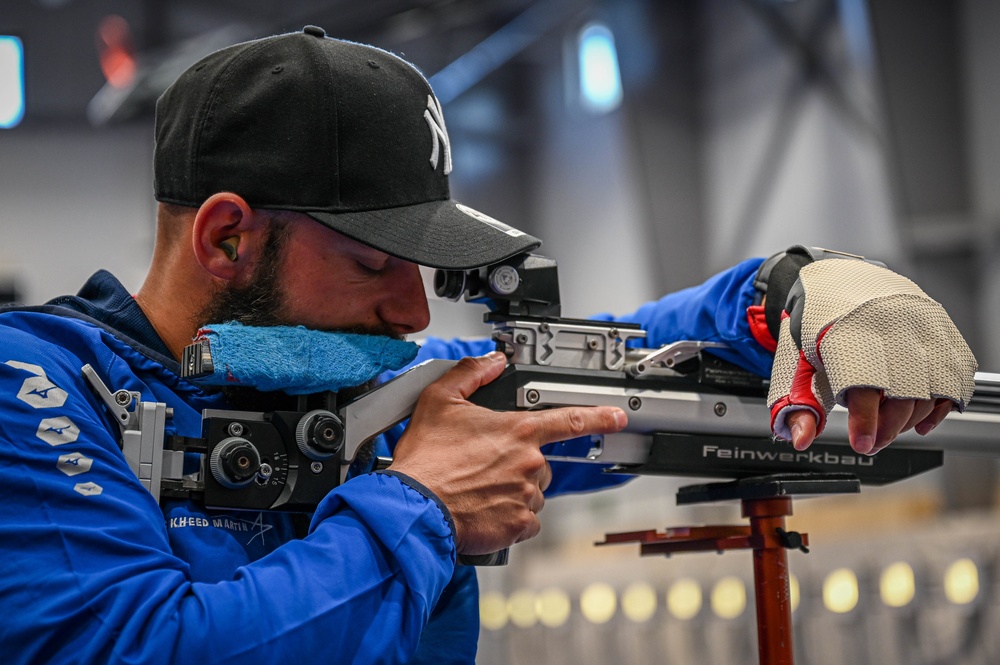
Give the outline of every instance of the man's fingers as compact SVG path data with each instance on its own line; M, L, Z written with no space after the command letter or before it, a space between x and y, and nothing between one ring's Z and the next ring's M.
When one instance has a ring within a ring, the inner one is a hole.
M915 426L916 431L921 435L926 435L945 419L946 416L955 408L954 404L951 400L942 398L937 400L930 414Z
M792 413L785 419L792 436L792 443L794 448L799 451L804 450L809 447L817 436L817 420L815 415L810 409L802 409Z
M521 426L525 428L522 433L525 437L535 441L538 445L567 440L590 434L604 434L620 431L627 423L627 417L621 409L614 407L564 407L518 414L524 417Z
M545 501L544 494L540 488L534 492L527 505L531 513L537 514L543 509Z
M450 369L439 379L431 385L439 389L445 389L458 393L462 399L467 399L479 388L489 383L498 377L506 367L506 358L502 353L492 352L483 356L462 358L455 366Z
M552 470L550 465L547 460L546 460L539 474L539 489L543 492L547 490L552 480Z
M875 446L879 420L879 409L881 398L881 392L872 388L854 387L847 391L848 425L849 438L852 448L857 452L863 454L870 454Z
M537 536L541 529L541 524L536 514L532 513L530 516L530 520L527 527L517 537L515 541L517 543L523 542Z
M912 415L914 408L915 400L907 399L885 399L879 408L877 433L875 443L871 452L873 454L892 443L902 430Z
M935 406L935 402L931 400L916 400L911 415L900 431L905 432L916 426L919 423L925 420L933 411Z

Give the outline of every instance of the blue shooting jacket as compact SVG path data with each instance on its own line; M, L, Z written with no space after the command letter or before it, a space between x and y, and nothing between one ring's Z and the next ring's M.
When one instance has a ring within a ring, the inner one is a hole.
M474 663L479 629L475 568L457 565L451 518L432 494L406 479L383 473L358 475L330 492L313 513L308 535L297 538L290 517L282 513L208 510L189 501L171 500L159 505L131 472L120 449L120 428L81 376L81 366L90 364L109 388L139 392L142 400L162 402L175 411L165 435L201 436L201 410L226 407L222 394L205 391L179 376L179 367L127 291L103 270L92 277L77 296L61 297L44 306L0 311L0 608L0 651L4 663L406 663ZM647 346L682 339L727 341L735 350L722 355L757 373L768 375L772 357L753 341L745 315L754 295L752 280L760 261L751 259L699 285L666 297L618 320L640 323L648 332ZM554 463L554 480L546 495L595 489L623 481L589 466ZM478 355L493 349L491 341L425 341L416 361ZM394 434L380 444L391 448Z

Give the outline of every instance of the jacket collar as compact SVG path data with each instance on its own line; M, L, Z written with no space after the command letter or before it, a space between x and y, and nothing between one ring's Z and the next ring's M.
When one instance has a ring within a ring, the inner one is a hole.
M167 346L159 336L130 292L108 271L100 270L89 279L75 296L60 296L48 302L48 306L67 308L95 321L117 337L125 337L159 356L158 360L170 359L174 365L176 362Z

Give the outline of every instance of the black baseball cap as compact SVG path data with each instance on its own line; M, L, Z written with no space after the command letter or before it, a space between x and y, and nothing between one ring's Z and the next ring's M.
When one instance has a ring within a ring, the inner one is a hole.
M451 168L451 149L440 105L424 76L413 65L382 49L327 37L323 29L310 25L299 31L234 45L213 53L186 70L162 95L156 105L156 145L154 155L154 191L156 200L195 208L219 191L239 193L252 207L300 211L342 234L387 253L429 267L464 270L494 263L539 246L542 241L451 199L448 178Z

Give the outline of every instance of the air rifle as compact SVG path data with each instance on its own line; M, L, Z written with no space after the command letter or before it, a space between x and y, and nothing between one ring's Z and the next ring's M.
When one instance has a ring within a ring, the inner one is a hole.
M784 473L850 473L863 483L884 484L940 466L944 452L1000 456L1000 375L977 373L974 399L964 414L952 414L928 439L904 433L894 445L873 456L857 455L847 444L846 410L835 409L822 436L804 453L772 438L766 404L767 381L712 355L721 343L681 340L655 349L641 346L647 332L635 324L562 318L555 260L526 253L487 267L464 271L436 271L434 289L440 297L486 304L496 346L509 358L503 375L473 394L472 402L497 410L534 409L572 405L611 405L621 407L630 417L624 432L594 437L587 453L578 457L550 456L554 459L601 464L610 472L737 479ZM205 410L202 437L165 437L164 426L171 413L165 404L143 401L138 393L109 390L89 365L82 371L121 427L123 452L134 472L156 498L186 497L216 509L311 511L329 491L346 480L351 465L370 455L371 439L409 417L422 390L452 367L455 361L429 360L350 400L332 392L298 397L290 410L256 411ZM207 339L188 346L182 359L183 375L192 377L211 372L211 350ZM183 474L185 452L202 456L199 473ZM376 469L392 460L375 460Z
M802 453L771 438L766 379L748 373L714 355L721 345L702 341L679 341L654 349L641 347L647 332L637 325L562 318L555 261L528 253L478 270L436 272L434 288L438 296L486 304L496 346L509 360L501 376L473 393L470 401L495 410L534 409L574 405L614 405L629 413L627 430L594 438L584 456L549 458L601 464L610 472L688 476L726 480L681 488L677 495L678 504L739 500L750 525L689 527L608 534L602 545L638 543L643 556L695 551L753 550L759 663L793 665L793 649L787 549L807 549L809 535L785 530L792 495L858 492L862 483L887 484L942 465L944 453L1000 455L1000 375L977 373L973 399L964 413L951 415L926 439L907 432L875 456L856 455L847 443L847 413L838 407L831 413L823 435ZM214 508L311 511L328 492L346 479L350 466L370 455L368 441L411 415L421 391L455 364L432 359L349 401L333 393L299 397L295 410L259 412L204 411L202 438L164 437L164 425L171 412L163 403L142 402L139 393L110 392L88 365L82 371L121 426L123 450L133 470L156 498L188 497ZM188 377L213 371L210 344L203 340L187 348L182 363ZM462 564L495 565L507 562L505 550L490 555L458 559ZM186 476L182 473L185 454L200 453L200 472Z

